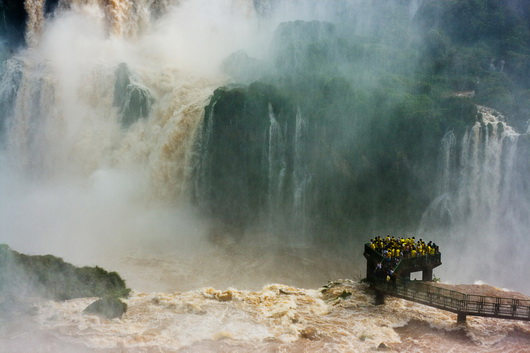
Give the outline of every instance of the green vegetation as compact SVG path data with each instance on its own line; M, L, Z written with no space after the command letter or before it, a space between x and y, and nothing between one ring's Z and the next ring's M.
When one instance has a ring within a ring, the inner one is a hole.
M273 42L271 64L261 63L262 70L256 69L258 61L240 53L226 60L230 75L244 83L249 79L248 71L262 75L251 84L219 88L206 108L205 120L198 143L195 198L200 207L214 217L234 226L244 228L260 222L272 222L290 231L302 229L297 222L301 182L306 175L311 177L305 184L303 212L306 216L304 227L323 240L350 237L377 229L383 231L415 228L428 203L436 196L435 184L438 176L440 142L445 133L452 130L458 141L478 117L476 103L490 106L504 112L512 126L524 130L530 107L529 82L530 26L528 6L522 1L459 0L443 1L429 0L411 17L407 1L389 1L367 5L375 15L373 20L359 30L355 25L363 17L344 10L344 17L334 23L295 21L281 24L276 31ZM278 124L281 138L274 137L269 108ZM243 74L237 75L237 65L244 66Z
M25 297L37 296L57 300L65 300L83 297L127 297L130 291L126 286L124 280L115 272L109 272L99 267L85 267L79 268L65 262L60 258L51 255L39 256L28 256L12 250L3 243L0 247L0 296Z
M493 0L466 0L436 1L430 0L417 13L415 20L420 30L428 33L423 44L424 55L422 61L422 69L424 74L433 74L432 78L437 80L443 89L466 90L475 90L475 101L480 104L490 106L503 112L510 119L510 123L521 130L529 119L530 103L528 92L530 85L530 2L523 0L497 1Z

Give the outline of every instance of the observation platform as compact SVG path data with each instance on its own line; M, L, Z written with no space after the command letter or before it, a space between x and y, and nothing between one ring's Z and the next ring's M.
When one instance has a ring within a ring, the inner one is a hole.
M375 293L375 299L376 305L384 304L385 295L389 295L403 299L426 305L457 314L457 323L465 323L467 316L476 316L516 320L530 321L530 300L511 297L502 297L470 294L445 288L437 287L432 281L432 270L441 264L441 253L412 257L401 258L397 264L392 264L393 278L389 281L376 275L378 263L382 263L386 259L383 255L366 244L364 254L367 260L367 270L366 279ZM410 281L410 273L422 271L422 281Z
M392 268L394 275L401 280L408 279L410 280L410 274L414 272L422 272L422 281L432 281L433 268L442 265L440 252L432 255L422 255L411 257L402 257L397 264ZM364 249L364 256L367 260L366 275L366 279L369 281L376 279L376 267L378 263L384 263L387 259L383 254L371 248L369 243L366 243Z

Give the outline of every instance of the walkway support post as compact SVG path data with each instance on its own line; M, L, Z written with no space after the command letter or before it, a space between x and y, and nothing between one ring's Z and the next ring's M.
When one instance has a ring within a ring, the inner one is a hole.
M457 313L457 324L465 324L466 322L466 314L462 313L458 312L460 313Z
M372 259L368 259L367 262L366 273L366 277L369 281L370 280L374 279L374 270L376 267L376 263Z
M422 281L432 281L433 275L433 269L431 268L427 268L422 271Z
M381 305L385 304L385 294L382 292L378 290L375 290L375 305Z

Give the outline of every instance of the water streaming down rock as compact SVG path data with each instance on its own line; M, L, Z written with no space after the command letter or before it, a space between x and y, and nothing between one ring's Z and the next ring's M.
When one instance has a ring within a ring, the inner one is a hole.
M308 217L308 194L311 181L311 175L308 170L306 161L306 157L304 153L305 140L307 139L306 122L303 117L299 106L296 113L294 151L293 184L293 204L294 222L301 231L301 234L305 234L309 230Z
M454 161L455 154L456 138L453 131L451 130L446 133L442 139L441 144L440 153L441 165L440 184L439 193L442 194L446 193L450 191L451 177L451 171L454 166L455 160Z
M20 60L12 58L5 61L2 66L2 76L0 80L0 137L2 137L5 129L5 125L7 117L12 115L15 103L15 99L22 79L22 70L23 66Z
M206 110L205 119L197 139L194 184L195 201L205 213L241 230L250 229L259 229L269 232L272 236L282 234L294 242L300 241L306 235L308 209L307 194L311 180L311 176L307 164L307 128L300 108L294 107L271 86L255 83L247 87L223 88L216 91Z
M340 97L348 95L348 85L336 78L315 84L323 97L308 105L314 96L303 91L304 99L294 99L274 87L258 84L222 89L207 103L213 89L225 83L224 77L196 77L178 63L185 50L163 37L161 41L153 20L170 1L63 0L58 11L64 11L41 27L35 20L36 42L6 63L0 87L1 120L6 120L5 154L21 175L61 182L72 175L87 184L102 176L107 169L125 170L125 175L139 168L151 185L146 194L150 197L179 201L188 190L192 168L199 202L226 214L226 221L267 220L267 225L291 222L290 226L303 234L316 213L314 195L339 194L319 201L327 216L351 205L345 201L353 188L370 188L370 200L378 191L351 168L364 163L376 170L378 161L363 150L351 150L340 130L349 130L340 117L353 110ZM123 320L102 321L80 314L90 299L62 303L46 302L39 305L36 320L40 329L50 330L61 343L72 340L95 351L116 350L131 352L175 350L194 346L196 351L236 346L242 351L262 349L324 351L370 351L382 343L400 345L400 339L393 327L406 325L411 318L421 320L421 326L432 328L422 339L412 335L414 343L397 346L403 350L433 346L433 340L454 333L454 316L392 299L385 308L374 308L360 283L350 283L341 297L327 304L319 292L272 284L259 291L232 290L226 292L209 289L180 293L136 293L129 299L130 310ZM524 176L528 174L528 136L514 134L500 118L491 118L483 107L483 123L476 124L461 138L456 132L444 135L441 149L440 198L450 224L491 217L495 222L516 224L529 214L519 190L528 190ZM516 342L524 348L528 327L521 324L499 323L472 319L461 351L496 350ZM163 275L185 272L178 281L191 281L189 268L180 264L178 255L168 260L157 256L152 269L146 272L152 282L164 281ZM273 257L259 251L249 266L220 266L215 261L197 264L216 274L219 267L251 276ZM285 34L298 26L296 41L311 27L321 45L336 32L330 24L300 23L282 26ZM320 67L320 61L304 63L304 46L296 46L290 63L283 68L306 72L305 65ZM330 259L305 256L301 272L309 272ZM133 227L145 221L141 211L126 219L118 212L112 224L131 221ZM326 57L328 47L308 42L313 54ZM276 1L253 1L263 13L268 13ZM442 339L435 347L445 350L455 341ZM233 1L248 13L250 1ZM176 47L179 51L160 52L156 46ZM362 180L348 190L346 180ZM359 201L361 211L369 208L367 200ZM153 227L146 230L147 237L157 237ZM288 255L278 263L297 262ZM118 185L105 190L114 197ZM208 50L193 57L209 57ZM390 184L391 194L401 189ZM66 32L80 29L72 38ZM140 255L138 263L150 262ZM230 253L233 263L241 259ZM209 104L203 121L204 105ZM515 199L517 207L508 207ZM349 161L344 155L355 155Z
M156 194L170 200L177 195L183 195L190 175L191 146L197 125L201 120L205 103L215 86L219 85L217 78L198 78L179 70L178 64L150 65L156 57L155 53L149 58L140 58L129 44L128 36L143 34L147 29L142 23L151 21L150 13L156 6L159 10L170 3L157 1L62 1L57 10L61 15L51 22L41 42L43 16L29 15L27 34L31 46L3 64L2 79L0 86L1 121L5 134L3 144L11 163L34 175L55 175L59 173L72 173L78 175L89 175L100 168L139 169L150 179ZM78 37L64 32L63 27L70 25L73 20L80 24ZM30 1L25 3L35 13L43 13L43 2ZM56 49L63 49L70 46L71 55L66 61ZM116 43L124 49L118 52L111 47ZM111 38L103 28L109 24ZM53 36L63 36L61 45ZM90 51L100 54L87 56Z
M472 126L466 130L457 147L453 131L448 132L441 141L441 174L439 184L440 195L433 203L429 210L430 214L434 208L439 208L441 213L450 213L452 218L437 216L448 221L448 225L465 223L487 225L488 228L499 230L504 229L506 222L515 222L519 225L527 224L525 219L514 219L512 210L517 209L527 210L529 205L529 196L524 192L518 195L514 194L513 187L520 184L521 168L525 166L521 155L518 151L518 142L521 135L513 130L505 121L504 117L494 110L484 107L479 107L480 119ZM428 222L428 218L426 213L423 222Z
M527 177L528 169L528 134L520 134L510 127L500 113L492 109L478 106L479 117L473 125L468 127L458 143L451 131L442 138L440 165L442 170L438 184L439 195L435 198L423 214L419 231L435 237L451 252L466 259L446 265L443 271L451 272L459 268L460 272L456 280L467 280L470 273L478 272L484 280L493 281L502 273L505 285L517 288L525 288L518 279L511 274L509 268L499 268L498 263L510 258L513 266L524 268L529 265L525 255L529 248L525 239L530 223L528 216L530 209L530 196ZM485 262L478 262L471 260L478 257L492 260Z
M127 127L129 126L140 118L145 118L149 115L153 101L152 96L148 88L137 82L137 80L131 73L126 64L120 64L116 71L116 81L114 87L114 105L118 107L121 118L121 122L123 126Z
M45 6L46 0L24 0L25 9L28 15L27 25L26 32L26 42L30 45L35 45L38 43L39 37L41 33L44 20Z
M16 162L21 168L38 174L47 172L58 166L50 162L55 159L51 155L55 153L61 154L60 150L54 145L57 132L61 131L62 121L49 118L55 113L54 99L56 92L53 84L49 79L49 69L40 63L22 60L22 76L18 86L14 84L16 82L14 77L8 78L6 84L11 84L16 93L13 100L14 108L11 116L7 116L6 124L7 128L6 141L6 149L10 157L16 156ZM55 151L48 154L43 151ZM16 78L17 73L13 72Z
M272 105L269 102L268 107L269 124L268 139L268 189L269 215L273 216L282 205L282 194L284 187L286 172L286 161L284 135L281 127L275 117ZM270 224L274 224L272 220Z
M524 165L522 153L518 153L518 141L521 136L527 137L516 132L506 123L504 117L498 112L486 107L479 107L480 119L472 126L467 128L458 145L454 133L450 130L441 141L440 169L441 173L438 185L439 195L433 202L423 217L421 229L426 230L437 217L446 221L446 226L468 222L474 224L486 222L491 229L504 228L509 218L519 224L525 224L526 220L521 218L516 220L511 217L505 217L515 209L528 209L529 203L528 195L524 192L518 195L513 193L513 189L520 185L521 169Z
M79 8L85 6L99 7L103 9L106 20L106 25L110 34L120 37L132 37L137 36L145 32L152 25L152 19L158 17L167 12L169 6L179 2L176 0L59 0L58 8L63 10Z

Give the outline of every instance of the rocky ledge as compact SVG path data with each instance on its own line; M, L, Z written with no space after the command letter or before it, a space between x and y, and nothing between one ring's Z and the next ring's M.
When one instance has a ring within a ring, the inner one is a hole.
M51 255L37 256L32 256L19 253L11 249L6 244L0 244L0 298L0 302L9 303L26 303L31 298L42 298L56 300L66 300L85 297L98 297L103 299L94 303L87 308L86 312L109 318L119 317L125 312L127 307L119 298L123 298L129 295L130 289L126 287L125 281L115 272L109 272L99 267L77 267L66 262L62 259Z

